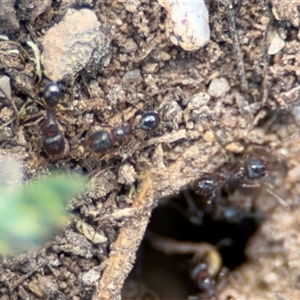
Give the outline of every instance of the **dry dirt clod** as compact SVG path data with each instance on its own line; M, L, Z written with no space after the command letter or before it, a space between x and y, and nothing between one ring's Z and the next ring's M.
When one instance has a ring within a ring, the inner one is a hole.
M125 164L120 167L118 177L118 182L122 184L130 185L134 183L136 179L137 175L136 171L135 171L133 166L129 164Z
M65 232L65 239L62 240L62 244L58 246L59 251L62 251L67 253L81 256L87 258L91 258L92 254L91 249L92 251L91 243L82 235L68 230L68 231Z
M82 275L82 280L84 284L90 285L94 283L94 282L100 278L100 271L98 270L93 269L88 271Z
M275 18L280 21L285 20L287 20L291 22L294 26L298 27L299 25L299 15L298 8L300 5L300 1L296 0L290 1L288 1L273 0L271 1L273 5L272 10L273 13Z
M107 46L104 36L104 34L101 30L101 24L98 20L95 13L91 10L87 9L76 10L72 9L68 9L65 16L61 22L50 29L46 34L43 41L43 47L44 51L42 55L42 62L45 69L44 74L53 81L58 81L67 76L72 76L84 68L89 62L94 51L99 52L103 55L106 52Z
M16 32L19 28L19 24L16 16L16 12L14 7L16 2L16 0L6 1L8 0L0 0L0 5L1 8L0 13L1 33L12 33Z

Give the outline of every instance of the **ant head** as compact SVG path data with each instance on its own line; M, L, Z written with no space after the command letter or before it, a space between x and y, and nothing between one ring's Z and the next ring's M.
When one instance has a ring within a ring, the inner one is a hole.
M139 121L139 128L145 131L151 131L156 130L160 123L160 118L158 114L154 112L145 112L141 117Z
M43 93L43 97L46 103L49 107L55 107L58 103L61 96L61 92L60 88L58 84L53 82L53 83L48 84L44 89Z
M206 197L212 196L214 192L218 185L216 178L212 175L207 173L202 173L198 179L193 182L192 187L195 193L201 196Z
M113 143L110 136L108 132L103 130L101 130L92 134L89 138L89 146L92 151L96 153L104 153L108 151L109 149L113 148Z
M266 176L266 165L264 161L256 157L250 157L245 164L245 170L247 178L247 179L252 180L257 180L262 178Z

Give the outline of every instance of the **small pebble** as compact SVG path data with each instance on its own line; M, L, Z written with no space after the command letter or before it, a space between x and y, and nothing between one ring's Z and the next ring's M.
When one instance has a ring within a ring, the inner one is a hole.
M6 98L10 99L11 97L11 91L10 78L7 76L4 75L0 77L0 97Z
M271 40L270 47L269 45L268 53L269 55L273 55L277 53L285 46L285 42L284 41L278 34L279 33L275 33Z
M92 284L94 282L100 278L100 272L92 269L87 272L83 274L82 279L83 283L84 283L88 285Z
M19 22L17 17L16 8L14 8L20 4L18 2L16 5L17 0L0 0L0 18L1 30L0 28L1 33L9 34L14 33L18 31L20 27Z
M222 97L230 90L230 86L228 82L225 78L215 78L210 82L208 90L208 93L210 96L218 98L218 97Z
M134 69L136 70L132 70L125 73L123 77L123 81L126 82L134 82L138 81L142 79L141 75L141 71L138 69Z
M189 51L193 51L198 49L202 46L207 43L210 38L209 17L207 8L204 1L196 1L162 0L158 0L158 3L162 6L168 11L167 28L167 32L170 37L171 42L176 45L180 45L184 50Z
M193 95L188 104L188 108L193 110L198 109L204 105L205 105L209 102L211 98L209 94L203 92L199 92L199 93Z

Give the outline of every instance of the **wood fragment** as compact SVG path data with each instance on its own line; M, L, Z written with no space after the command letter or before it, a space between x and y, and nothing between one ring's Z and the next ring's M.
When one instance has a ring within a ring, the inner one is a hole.
M153 197L152 176L150 172L146 172L142 177L142 184L139 193L134 201L132 208L135 209L143 209L143 213L131 218L126 222L117 239L112 245L110 251L110 255L107 261L107 266L104 270L103 274L98 283L92 299L97 300L120 299L121 290L125 280L133 266L136 252L144 235L152 210L155 206L155 202Z

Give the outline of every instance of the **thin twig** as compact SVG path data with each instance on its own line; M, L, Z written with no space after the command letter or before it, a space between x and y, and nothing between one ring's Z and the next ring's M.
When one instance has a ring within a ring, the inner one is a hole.
M237 63L237 67L239 74L241 83L240 85L241 89L243 92L247 91L248 87L248 83L247 83L244 65L242 52L241 49L239 39L237 32L235 21L235 12L232 0L229 0L228 15L229 28L233 42L234 49L236 57Z
M263 47L262 45L263 51L263 64L264 62L263 69L263 81L261 87L262 91L261 93L262 95L261 106L264 106L268 99L269 93L269 78L268 73L270 60L270 56L268 55L267 48L267 44L268 32L270 27L273 22L274 19L272 13L269 12L269 21L264 31L263 42Z
M10 290L11 292L15 289L27 279L33 275L37 270L45 265L46 265L47 261L44 261L39 264L26 274L24 275L19 279L12 285Z

